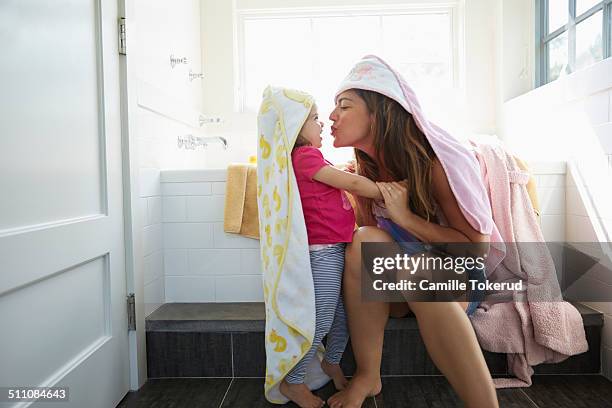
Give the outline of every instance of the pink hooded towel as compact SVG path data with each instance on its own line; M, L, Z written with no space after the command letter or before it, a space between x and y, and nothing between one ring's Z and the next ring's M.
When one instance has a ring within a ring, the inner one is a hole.
M425 116L414 92L408 85L404 78L379 57L372 55L367 55L356 64L339 86L335 98L341 93L350 89L360 89L373 91L384 95L396 101L413 116L417 125L426 136L445 172L451 189L464 216L473 228L483 234L491 235L491 249L486 264L486 269L491 272L504 257L504 246L499 233L493 221L490 203L481 175L480 165L473 152L470 148L442 129L428 120Z

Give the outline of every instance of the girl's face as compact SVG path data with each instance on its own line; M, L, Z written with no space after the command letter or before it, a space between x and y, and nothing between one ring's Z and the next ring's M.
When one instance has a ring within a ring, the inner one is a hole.
M368 110L366 103L354 90L348 90L339 94L336 100L336 105L329 118L333 123L331 133L334 138L334 147L345 147L349 146L366 150L372 143L371 128L372 116Z
M317 106L313 105L310 112L308 117L303 125L299 135L308 141L313 147L320 148L322 145L322 139L321 135L323 127L323 122L320 121L318 115Z

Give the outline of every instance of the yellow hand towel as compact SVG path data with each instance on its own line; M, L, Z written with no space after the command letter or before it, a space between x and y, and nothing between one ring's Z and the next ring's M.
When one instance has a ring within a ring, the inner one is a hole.
M227 171L227 177L224 216L224 231L230 233L235 233L247 237L255 239L259 239L259 229L257 199L257 170L256 165L250 164L229 164Z
M529 168L526 162L515 156L514 157L516 162L520 169L529 173L530 177L527 185L527 189L529 197L537 217L539 219L540 215L540 211L538 197L536 188L537 188L534 176L530 172Z

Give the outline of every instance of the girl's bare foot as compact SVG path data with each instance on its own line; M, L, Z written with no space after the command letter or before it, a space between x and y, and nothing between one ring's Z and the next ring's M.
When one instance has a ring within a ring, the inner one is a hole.
M323 400L311 392L305 384L289 384L284 379L281 383L279 388L281 393L286 397L302 408L321 408L325 404Z
M330 377L333 379L334 385L337 390L342 390L347 387L348 381L342 371L341 367L337 364L332 364L323 359L321 363L322 370Z
M370 376L357 373L348 384L346 388L330 397L327 401L331 408L360 408L367 397L379 394L382 389L382 385L380 376Z

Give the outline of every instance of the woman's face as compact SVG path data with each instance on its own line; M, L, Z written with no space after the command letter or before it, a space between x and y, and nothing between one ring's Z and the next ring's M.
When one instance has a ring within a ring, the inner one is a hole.
M364 100L353 90L348 90L338 95L336 101L336 105L329 118L333 123L331 130L332 137L334 138L334 147L345 147L366 148L371 145L372 141L371 131L370 133L372 117Z

